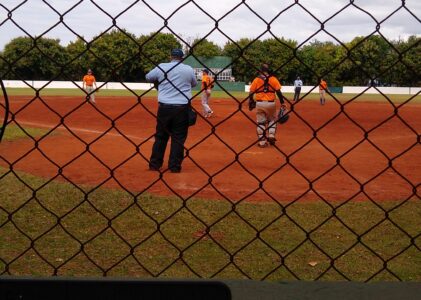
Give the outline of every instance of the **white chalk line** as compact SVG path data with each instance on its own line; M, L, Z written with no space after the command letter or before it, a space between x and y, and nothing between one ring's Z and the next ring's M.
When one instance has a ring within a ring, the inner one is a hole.
M69 128L63 127L65 126L61 125L60 126L56 128L61 130L68 131L68 128L74 132L79 132L91 134L96 134L100 135L104 134L104 131L83 128L77 127L73 127L67 126ZM51 129L55 127L53 125L44 123L27 121L18 121L16 122L22 125L38 127ZM128 134L124 134L124 136L132 140L139 140L141 141L146 139L146 138ZM264 153L265 152L259 151L245 151L244 154L259 155ZM123 137L123 135L118 133L108 132L105 135L113 137ZM145 141L147 142L154 142L154 138L153 137L147 140Z
M91 129L76 127L67 126L67 128L62 125L61 125L56 128L57 129L64 130L68 131L69 129L74 132L80 132L84 133L93 134L103 135L104 131L99 130ZM37 127L52 129L54 126L50 124L36 122L24 121L17 121L18 124ZM122 134L110 132L105 133L106 136L119 137L126 137L132 140L145 140L146 138L133 135L129 134ZM147 142L153 142L153 137L152 139L148 139Z

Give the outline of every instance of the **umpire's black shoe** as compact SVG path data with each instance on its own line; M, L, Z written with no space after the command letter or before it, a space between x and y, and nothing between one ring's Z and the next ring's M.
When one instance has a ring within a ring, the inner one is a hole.
M149 170L152 171L160 171L160 168L159 167L149 166Z
M175 169L170 169L170 172L173 173L180 173L181 171L181 169L177 169L173 168Z

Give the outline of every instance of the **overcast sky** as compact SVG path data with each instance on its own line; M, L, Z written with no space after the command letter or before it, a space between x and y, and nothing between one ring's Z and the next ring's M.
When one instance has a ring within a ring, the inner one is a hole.
M313 36L322 27L315 17L325 24L325 30L343 42L347 42L358 36L370 34L376 30L377 22L380 23L380 32L390 40L405 39L411 35L421 36L421 0L406 0L404 8L400 0L355 0L351 6L349 0L298 0L299 5L293 0L246 0L246 5L240 0L196 0L192 2L184 0L63 0L0 0L0 51L14 37L29 35L37 36L42 34L46 37L60 39L62 45L66 45L78 37L65 26L89 40L113 26L112 17L116 18L116 25L136 35L147 34L157 31L170 32L164 26L164 18L168 19L168 27L185 40L190 41L194 38L209 35L208 39L222 46L229 40L215 28L215 20L218 20L218 28L235 41L243 37L252 38L268 38L272 36L267 32L268 26L264 21L270 24L270 31L276 36L295 40L301 43L309 39L322 41L333 40L328 34L321 32ZM202 12L195 4L201 7L206 13ZM60 14L64 15L61 23Z

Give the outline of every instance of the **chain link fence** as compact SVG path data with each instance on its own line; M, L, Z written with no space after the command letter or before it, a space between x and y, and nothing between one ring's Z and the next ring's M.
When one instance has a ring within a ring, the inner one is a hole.
M211 16L205 6L195 1L185 1L167 15L157 11L151 1L133 1L117 15L112 15L97 1L77 1L64 12L56 10L52 1L42 1L59 20L37 37L31 35L13 16L31 1L23 1L15 5L0 4L0 8L6 16L0 23L0 29L13 24L32 40L32 45L12 60L2 56L1 78L14 77L25 81L34 97L15 95L4 87L0 105L3 141L0 147L0 275L46 275L227 278L268 280L287 279L316 280L421 280L421 250L420 153L419 92L398 102L374 86L344 100L339 94L331 94L331 111L322 120L316 121L318 101L306 102L312 93L305 93L300 102L295 102L286 94L291 109L289 123L280 129L283 136L299 121L306 134L293 148L273 147L263 173L255 173L260 160L245 161L243 157L255 150L255 118L247 110L247 96L237 96L216 82L229 96L226 101L235 106L219 121L199 119L207 127L186 148L186 159L197 173L176 179L164 171L152 178L137 163L146 165L152 134L142 137L130 135L123 125L128 115L143 113L149 120L136 122L136 127L151 126L156 114L154 105L145 100L153 90L138 92L122 81L133 101L115 113L101 109L101 93L97 95L97 107L82 101L65 109L56 105L45 89L57 78L70 79L78 90L83 91L68 71L78 60L88 55L100 61L109 76L99 88L103 88L118 76L119 71L141 59L154 67L162 62L144 50L158 33L169 32L200 62L201 57L194 54L195 45L171 27L172 21L183 8L193 5L213 26L198 39L203 40L217 32L232 43L238 54L227 67L242 72L235 66L242 62L255 74L259 67L246 53L265 34L274 38L289 53L282 63L271 67L280 72L295 61L314 78L325 78L341 65L347 63L358 69L358 75L375 80L400 67L419 79L419 61L412 64L404 56L419 46L419 41L402 50L383 36L381 28L390 18L404 11L420 25L419 16L403 0L392 13L379 20L355 1L349 1L327 19L317 16L301 1L293 1L269 20L259 15L248 1L240 1L219 17ZM327 23L351 9L370 17L376 26L351 48L328 30ZM345 54L341 60L322 71L309 64L297 53L319 33L326 34L337 43ZM304 17L318 23L318 29L297 45L291 46L271 28L273 23L298 7ZM267 25L267 29L244 46L226 33L220 24L240 9L246 9ZM87 40L66 21L66 16L85 2L95 6L98 13L112 25L92 40ZM397 58L376 74L372 74L352 55L363 42L378 35ZM114 65L91 47L111 29L124 34L138 49L127 59ZM66 61L51 57L39 40L61 26L83 41L77 55ZM161 21L162 27L143 41L136 39L120 25L125 15L140 5ZM56 69L41 88L34 88L15 66L36 54L44 61L52 62ZM91 138L85 137L88 132L69 125L75 115L88 108L90 112L83 122L87 125L96 118L106 125ZM227 129L241 118L252 130L248 144L243 147L232 145L237 138ZM220 156L210 148L207 155L224 164L217 169L197 158L196 153L209 143L223 148L230 160ZM228 175L233 168L247 175L252 188L235 195L218 183L225 181L233 191L245 187ZM19 121L35 114L44 114L51 125L40 132L33 132L29 123ZM382 100L371 108L358 102L370 88L377 90ZM20 149L14 146L18 141L5 140L6 129L14 126L26 137ZM127 185L121 174L133 162L135 171L127 176L138 178L134 185ZM364 124L367 111L381 107L386 110L371 118L369 127ZM341 144L346 127L351 127L350 141L342 144L341 151L335 151L335 141ZM193 180L190 176L203 178L201 183L187 191L178 189ZM101 142L111 136L120 138L108 149L101 149ZM323 168L317 166L320 153L328 153L330 163ZM404 142L389 134L395 127L405 136ZM44 141L57 139L56 150L46 149ZM106 156L119 149L125 153L116 161ZM91 168L104 175L94 179L84 172ZM307 150L313 154L313 160L303 162L299 159ZM363 157L362 164L346 162L355 154ZM323 190L320 185L324 180L333 183L332 191ZM341 190L346 185L351 187L346 194L337 195L333 189ZM71 142L59 144L61 135L71 136ZM354 170L370 165L366 174L360 174ZM70 144L78 144L76 152L66 150ZM299 182L300 189L289 189L288 185ZM399 142L400 147L392 151L387 147ZM44 173L39 161L48 166ZM77 169L71 177L66 170ZM115 96L114 105L123 100ZM326 139L326 134L333 136L334 141ZM286 138L281 140L282 145L289 144ZM337 122L342 126L331 128Z

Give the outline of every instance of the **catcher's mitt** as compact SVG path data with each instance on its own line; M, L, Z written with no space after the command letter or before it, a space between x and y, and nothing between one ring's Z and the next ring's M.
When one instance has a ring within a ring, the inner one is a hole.
M256 106L256 101L253 100L255 99L249 99L248 106L249 104L249 111L252 111Z
M286 113L288 112L287 108L283 107L282 106L278 114L278 122L281 124L283 124L287 122L289 118L289 115Z

